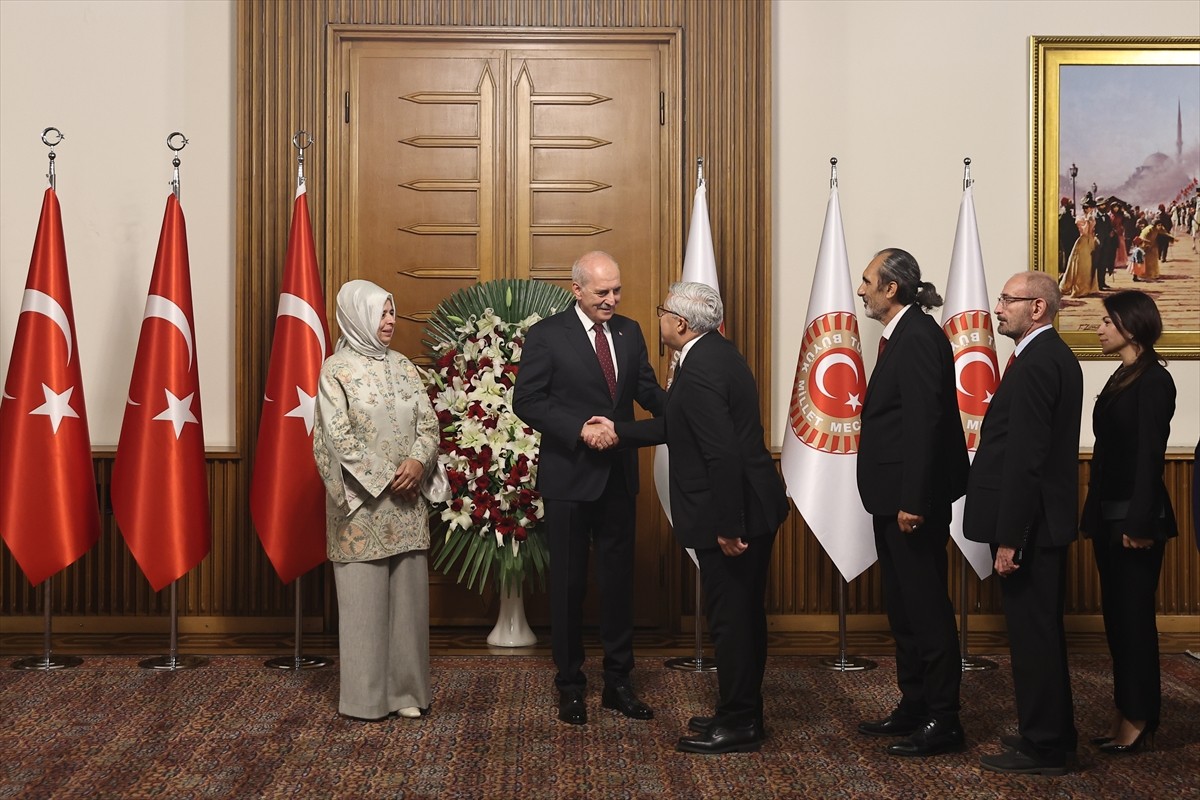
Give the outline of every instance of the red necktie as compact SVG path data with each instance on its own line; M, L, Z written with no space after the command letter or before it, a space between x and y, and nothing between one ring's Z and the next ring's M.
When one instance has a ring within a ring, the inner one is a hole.
M1005 367L1005 372L1007 372L1009 368L1011 368L1017 357L1015 352L1010 355Z
M593 327L595 334L595 346L597 357L608 387L611 398L615 401L616 393L616 375L611 353L602 323L595 323Z
M877 357L881 357L886 347L887 343L887 337L881 337L878 343L878 348Z

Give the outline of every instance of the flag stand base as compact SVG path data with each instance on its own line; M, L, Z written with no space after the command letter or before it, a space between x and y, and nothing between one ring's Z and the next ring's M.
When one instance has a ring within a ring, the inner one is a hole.
M296 657L280 657L271 659L264 662L264 666L275 669L284 670L301 670L321 668L334 664L332 659L320 656L311 656L303 655Z
M848 585L844 578L840 580L839 603L839 653L837 657L823 659L819 663L822 668L842 672L853 672L871 670L877 666L876 662L866 659L846 655L846 597Z
M161 671L173 671L196 668L207 664L207 659L196 656L165 655L143 660L139 664L139 668Z
M83 663L83 659L72 656L51 655L51 639L52 621L51 603L53 575L46 578L42 586L44 651L42 657L35 656L19 659L11 664L12 669L27 671L52 671L77 667Z
M72 656L54 655L56 656L42 656L23 658L13 662L11 668L18 670L28 670L51 671L76 667L83 663L83 659Z
M961 564L960 593L960 621L959 628L961 643L961 668L963 672L979 672L997 669L998 663L986 659L972 656L968 652L968 595L967 588L970 575L969 568L969 563L966 555L960 552Z
M964 655L961 659L961 667L964 672L972 672L993 670L999 668L997 663L986 659Z
M139 668L160 671L175 671L196 668L207 664L207 659L196 656L179 656L178 648L177 581L173 581L170 585L170 639L169 654L144 660L139 663Z
M333 659L321 656L308 656L302 654L302 601L301 588L302 576L297 576L294 581L295 601L295 648L293 656L272 658L264 662L265 667L281 670L294 671L323 668L334 664Z
M713 672L717 670L715 660L703 656L701 622L699 616L699 610L701 606L701 587L699 571L697 567L694 614L695 650L693 656L685 657L676 657L668 659L664 662L664 666L671 670L699 673Z

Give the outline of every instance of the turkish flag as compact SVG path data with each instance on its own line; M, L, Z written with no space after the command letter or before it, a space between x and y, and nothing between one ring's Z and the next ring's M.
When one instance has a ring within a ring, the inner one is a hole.
M169 195L151 279L112 478L112 503L116 520L134 557L154 589L160 590L196 566L211 550L210 517L199 382L185 222L177 197Z
M318 270L304 184L300 183L295 201L253 470L250 501L253 520L265 550L281 580L286 584L326 560L325 489L313 457L313 432L318 379L321 366L330 349L322 286Z
M46 189L17 326L11 359L0 406L0 448L5 464L0 476L0 534L29 580L35 586L81 557L100 537L100 521L81 376L60 209L54 189Z

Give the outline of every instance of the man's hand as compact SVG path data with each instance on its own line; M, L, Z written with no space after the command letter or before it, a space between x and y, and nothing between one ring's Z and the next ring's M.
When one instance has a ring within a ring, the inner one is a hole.
M423 463L415 459L409 458L400 464L395 473L389 487L393 493L397 494L403 499L410 502L416 498L424 471Z
M994 570L1003 577L1010 575L1019 569L1019 565L1013 562L1013 558L1016 552L1015 548L1000 546L997 550L994 563Z
M718 536L718 544L723 554L729 557L733 557L740 556L748 548L748 544L741 538L729 538Z
M920 526L925 522L925 517L913 514L900 510L897 514L897 520L899 528L903 533L909 534L917 531Z
M1153 545L1155 540L1148 538L1133 537L1123 534L1122 539L1123 547L1127 549L1150 549Z
M619 442L613 422L604 416L594 416L583 425L580 436L588 447L598 450L604 450L614 446Z

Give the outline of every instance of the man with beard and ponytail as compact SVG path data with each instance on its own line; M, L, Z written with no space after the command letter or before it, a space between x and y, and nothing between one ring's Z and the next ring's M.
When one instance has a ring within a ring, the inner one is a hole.
M903 737L886 749L895 756L924 757L963 749L966 739L959 719L961 660L953 607L948 597L947 552L952 503L964 493L969 462L958 409L952 348L940 325L925 311L943 304L933 284L921 280L920 268L913 255L895 247L878 252L865 269L857 295L862 298L867 316L884 324L877 362L864 396L857 467L858 487L864 507L872 516L889 624L896 642L897 681L902 696L897 707L883 720L862 722L858 730L866 735Z

